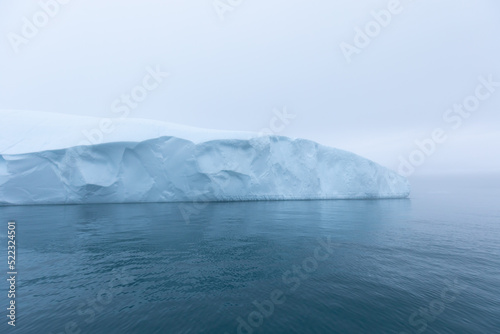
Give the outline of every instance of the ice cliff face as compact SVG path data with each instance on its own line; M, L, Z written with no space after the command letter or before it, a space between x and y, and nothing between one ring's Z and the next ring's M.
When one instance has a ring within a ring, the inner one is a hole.
M114 142L18 154L0 154L0 204L56 204L199 201L277 200L298 199L404 198L409 195L409 184L407 179L375 163L349 152L323 146L311 141L274 136L245 139L222 139L196 143L192 141L170 136L135 142Z

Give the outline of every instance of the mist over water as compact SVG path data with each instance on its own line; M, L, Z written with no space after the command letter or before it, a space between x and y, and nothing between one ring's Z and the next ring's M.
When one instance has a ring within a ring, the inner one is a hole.
M427 177L413 178L411 199L399 200L360 200L214 203L198 204L187 225L178 203L107 205L0 207L1 221L16 220L18 259L17 333L64 333L68 332L97 333L231 333L298 333L494 333L500 326L500 232L499 221L500 179L493 177ZM6 226L0 237L1 243L6 244ZM270 304L277 291L281 292L278 302ZM0 332L7 329L7 321L1 321ZM0 302L5 306L7 299L3 293Z

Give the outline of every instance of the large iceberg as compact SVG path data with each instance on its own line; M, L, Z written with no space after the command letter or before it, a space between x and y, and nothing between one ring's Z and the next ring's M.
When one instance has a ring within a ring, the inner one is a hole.
M38 136L29 147L21 138L0 137L0 204L59 204L206 201L273 200L302 199L339 199L406 198L410 191L407 179L386 168L350 152L324 146L308 140L274 136L260 136L248 133L221 132L178 127L157 122L141 124L132 120L126 120L136 128L130 128L122 122L115 124L114 137L101 136L99 144L75 145L74 141L81 137L81 129L75 137L67 133L75 123L82 125L83 118L69 117L77 122L66 122L65 132L56 127L54 114L45 114L40 126L33 125L30 131ZM16 120L24 118L20 113L10 113L10 135L15 136ZM48 124L52 124L51 139L41 134ZM129 140L115 140L120 136L128 136ZM60 136L65 136L65 141L54 140ZM148 139L148 127L154 135ZM31 114L35 119L41 114Z

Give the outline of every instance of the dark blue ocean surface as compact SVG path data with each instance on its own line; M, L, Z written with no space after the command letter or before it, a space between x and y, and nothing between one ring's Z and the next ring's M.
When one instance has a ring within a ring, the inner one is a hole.
M498 180L471 178L414 180L414 190L409 200L368 200L155 204L8 207L0 207L0 240L3 252L0 269L2 277L7 278L7 220L16 220L17 272L15 329L7 324L8 283L4 278L0 288L1 316L0 333L245 333L500 333L500 190Z

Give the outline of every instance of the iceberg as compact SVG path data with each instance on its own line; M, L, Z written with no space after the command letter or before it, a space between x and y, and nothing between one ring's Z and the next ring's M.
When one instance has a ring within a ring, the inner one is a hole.
M36 123L40 113L33 114L30 131L20 131L27 126L15 120L24 119L16 112L10 114L9 130L12 137L0 137L0 205L60 204L210 201L348 199L407 198L410 192L408 180L392 171L353 153L321 145L309 140L275 136L261 136L252 133L200 130L154 121L116 121L113 137L101 135L100 143L76 146L74 142L82 138L81 128L84 118L91 125L99 119L64 116L65 127L58 127L59 117L47 113ZM24 135L37 134L29 146L14 132ZM47 127L52 130L45 135Z

